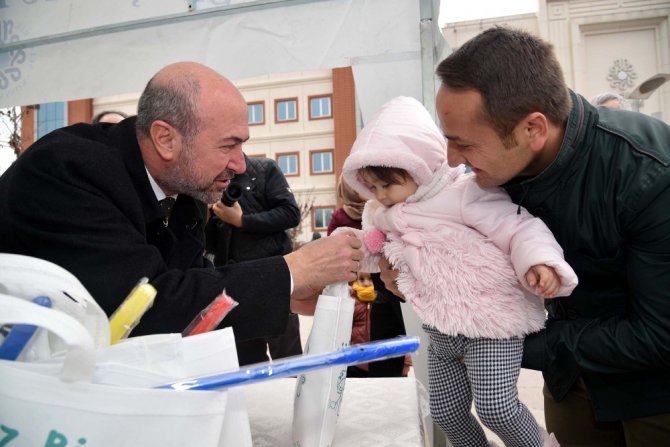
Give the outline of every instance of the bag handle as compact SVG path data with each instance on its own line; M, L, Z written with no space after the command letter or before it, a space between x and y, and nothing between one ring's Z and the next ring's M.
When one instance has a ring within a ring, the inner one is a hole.
M61 338L68 348L65 354L61 376L62 381L90 381L95 368L95 353L94 340L86 328L74 318L58 310L43 307L19 298L0 293L0 324L31 324L48 330Z
M46 295L52 300L54 309L58 309L80 321L91 332L98 347L108 346L110 342L110 333L108 321L106 314L77 278L67 270L54 263L38 258L22 255L6 253L0 253L0 293L29 300L38 295Z

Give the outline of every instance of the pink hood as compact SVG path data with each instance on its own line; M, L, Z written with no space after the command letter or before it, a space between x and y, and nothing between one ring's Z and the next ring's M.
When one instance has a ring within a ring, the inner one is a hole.
M371 191L360 182L357 175L357 170L363 167L370 166L395 167L408 171L418 186L431 182L433 175L447 162L447 147L446 140L428 112L420 102L410 97L396 97L382 106L360 132L343 166L343 175L347 183L363 197L367 199L373 198Z

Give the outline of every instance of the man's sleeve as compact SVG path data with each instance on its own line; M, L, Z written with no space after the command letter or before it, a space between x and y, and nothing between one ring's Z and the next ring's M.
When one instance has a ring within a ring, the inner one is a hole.
M290 274L284 259L279 256L218 269L206 268L202 262L202 251L195 253L193 261L183 261L200 268L168 268L158 248L148 243L143 208L125 169L118 160L98 151L84 155L68 153L68 158L54 156L52 150L22 163L13 174L11 212L14 224L12 244L15 252L48 260L66 269L79 279L109 316L114 311L140 277L147 277L159 292L152 307L142 318L132 335L181 332L193 318L224 290L240 303L223 322L224 326L233 325L237 337L250 338L280 334L284 331L290 304ZM193 246L203 247L194 234Z
M582 369L599 373L615 373L670 369L670 212L670 188L666 188L645 208L634 215L622 230L627 234L625 245L625 276L628 284L629 302L626 316L607 316L597 319L583 319L550 321L545 331L528 337L524 352L524 366L547 370L560 352L569 352L578 366ZM545 356L535 355L544 350Z

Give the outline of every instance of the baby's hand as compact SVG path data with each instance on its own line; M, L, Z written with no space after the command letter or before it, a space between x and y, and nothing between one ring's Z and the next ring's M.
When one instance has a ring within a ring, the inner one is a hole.
M553 268L542 264L531 267L526 274L526 279L530 287L534 290L535 294L542 298L554 298L559 291L561 284L560 278Z

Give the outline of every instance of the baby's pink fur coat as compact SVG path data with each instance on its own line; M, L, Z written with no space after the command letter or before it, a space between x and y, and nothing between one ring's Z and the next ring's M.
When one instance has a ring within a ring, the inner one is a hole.
M423 321L446 334L472 337L507 338L537 331L544 326L545 316L542 300L533 294L524 277L531 266L544 264L554 268L561 279L560 296L568 296L577 285L577 276L564 259L562 250L544 223L513 203L502 188L482 188L477 185L474 174L466 173L464 167L450 168L447 163L446 141L423 106L415 99L399 97L383 106L360 133L342 170L345 179L362 197L373 198L372 192L357 178L357 169L366 166L385 166L403 168L410 173L419 186L417 192L402 203L386 208L375 200L368 201L363 214L363 234L375 227L387 235L382 252L399 272L398 287ZM379 255L367 251L361 271L378 272Z

